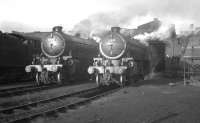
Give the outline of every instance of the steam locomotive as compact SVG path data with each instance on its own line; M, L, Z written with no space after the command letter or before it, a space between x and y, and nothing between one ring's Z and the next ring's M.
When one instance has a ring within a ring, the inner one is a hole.
M33 59L31 64L26 66L25 70L27 73L31 73L34 77L38 85L42 84L46 84L54 82L59 83L63 82L65 80L72 80L77 79L75 78L82 79L87 78L86 70L92 57L97 51L97 45L94 40L90 40L82 39L78 37L68 35L62 32L62 28L61 26L58 26L54 27L52 32L40 32L26 33L14 32L15 35L20 36L25 39L32 43L30 43L35 49L33 47Z
M148 47L136 40L131 39L131 37L126 36L120 33L120 27L112 27L110 32L105 35L101 40L99 43L99 53L98 57L94 58L93 59L93 65L89 66L88 71L88 73L95 76L96 84L99 86L112 84L110 83L116 83L120 85L120 86L124 86L127 81L131 81L131 79L136 78L136 75L141 77L142 78L143 78L147 71L148 67L147 67L149 62L148 55Z

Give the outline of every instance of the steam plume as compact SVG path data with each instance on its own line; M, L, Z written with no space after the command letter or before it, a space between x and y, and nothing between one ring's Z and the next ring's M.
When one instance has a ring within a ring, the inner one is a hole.
M178 0L168 0L160 2L160 0L152 0L147 2L146 0L142 0L138 1L128 0L126 5L123 1L118 1L118 2L120 9L115 11L111 11L102 13L98 13L88 17L88 18L84 19L79 23L74 26L73 31L76 32L82 32L86 33L90 36L90 33L96 34L100 34L104 31L108 31L112 26L120 26L120 27L133 29L140 25L148 22L153 20L153 18L158 18L163 22L160 28L160 29L155 32L149 34L147 33L143 35L139 35L134 37L134 38L138 39L159 38L161 39L166 38L170 36L170 31L172 27L172 24L174 24L178 35L185 30L187 30L190 24L193 24L198 25L200 21L200 16L197 16L200 10L198 6L200 3L200 1L192 0L188 1Z

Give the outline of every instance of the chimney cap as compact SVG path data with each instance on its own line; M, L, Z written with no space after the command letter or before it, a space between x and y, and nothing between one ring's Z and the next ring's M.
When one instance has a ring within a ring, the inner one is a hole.
M160 20L157 18L152 19L155 21L156 21Z
M60 26L56 26L54 27L53 28L53 32L62 32L62 28L64 27Z
M121 29L120 27L111 27L111 32L115 32L119 33Z

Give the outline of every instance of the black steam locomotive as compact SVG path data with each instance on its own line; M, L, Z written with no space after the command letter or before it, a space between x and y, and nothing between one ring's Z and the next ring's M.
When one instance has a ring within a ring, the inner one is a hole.
M60 83L64 80L68 80L81 79L88 78L87 71L86 73L87 67L88 67L92 57L96 54L97 50L97 46L98 46L95 41L82 39L78 37L68 35L62 32L62 27L58 26L57 26L55 27L54 27L52 32L41 32L25 33L13 32L14 34L27 40L28 40L33 47L33 59L31 64L27 65L25 69L27 73L31 73L35 78L36 82L38 85L42 83L47 84L53 82Z
M88 73L91 74L95 75L96 82L98 86L104 85L108 85L111 83L116 83L122 86L124 85L126 81L132 79L136 77L136 75L141 77L142 79L146 73L144 73L148 70L144 70L149 67L147 67L149 62L148 57L148 47L136 40L132 40L131 37L124 36L124 35L120 33L120 27L112 27L110 32L104 36L101 40L99 44L99 53L98 57L94 58L93 59L93 65L88 68Z

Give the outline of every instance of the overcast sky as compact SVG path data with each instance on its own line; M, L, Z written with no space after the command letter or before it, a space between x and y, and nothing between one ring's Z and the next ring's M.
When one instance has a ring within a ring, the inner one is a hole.
M138 0L0 0L0 30L7 31L15 30L20 31L28 32L29 31L49 31L53 26L58 25L63 26L65 30L70 30L74 28L74 26L85 20L92 20L91 23L96 23L96 21L107 21L100 24L108 24L109 27L115 25L120 26L124 26L129 28L133 28L140 24L142 24L151 20L156 17L157 17L164 21L177 24L187 24L194 23L195 25L199 25L200 19L200 14L199 16L200 8L200 0ZM97 19L91 19L95 17ZM103 19L100 17L103 16Z

